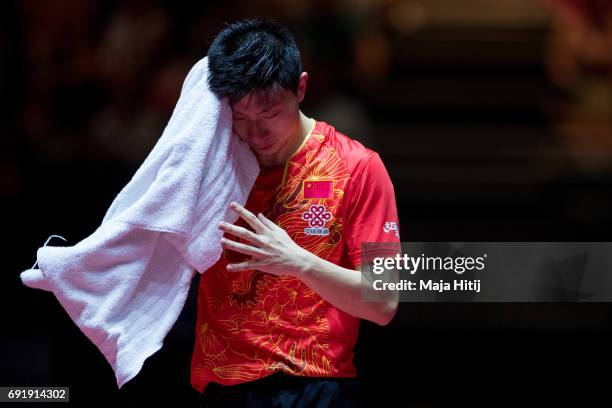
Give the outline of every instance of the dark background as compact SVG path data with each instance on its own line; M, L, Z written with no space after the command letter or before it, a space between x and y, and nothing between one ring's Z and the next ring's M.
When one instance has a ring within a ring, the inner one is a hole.
M3 271L1 275L0 386L70 386L72 406L86 406L93 402L157 403L197 407L199 395L189 384L189 367L194 338L197 278L183 312L160 351L147 360L141 373L118 392L110 365L68 317L52 294L27 288L19 281L19 273L33 265L37 250L51 234L63 235L71 246L94 232L109 205L148 154L169 118L188 69L207 52L209 43L225 22L248 16L272 16L294 31L310 78L303 112L328 123L380 153L395 185L403 241L610 241L612 191L612 21L609 1L592 0L415 0L204 2L32 0L2 3L0 18L0 133L0 196L3 218ZM576 403L581 406L594 399L609 404L612 309L608 303L452 303L404 303L390 326L382 327L363 321L355 359L371 405L441 406Z

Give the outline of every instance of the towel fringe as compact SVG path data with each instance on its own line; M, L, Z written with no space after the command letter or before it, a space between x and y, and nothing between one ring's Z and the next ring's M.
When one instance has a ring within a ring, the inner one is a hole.
M51 238L56 237L58 237L62 239L67 242L67 241L64 237L57 235L53 235L49 236L43 246L43 247L47 246L47 245ZM30 269L35 269L35 268L38 263L38 258L35 263Z

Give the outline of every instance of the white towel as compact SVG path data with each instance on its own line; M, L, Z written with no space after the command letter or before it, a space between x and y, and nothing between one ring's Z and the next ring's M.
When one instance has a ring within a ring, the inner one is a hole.
M169 122L153 149L127 185L123 188L112 203L99 227L89 236L73 246L45 246L37 249L37 261L32 268L21 273L22 282L27 286L53 292L62 306L80 329L101 351L114 370L119 388L139 373L145 360L161 348L165 337L177 319L184 305L195 270L202 273L218 260L222 251L220 240L223 234L217 225L222 220L233 224L238 215L228 207L232 200L244 205L260 169L256 159L248 145L232 133L231 110L226 100L219 100L210 90L207 82L208 58L204 57L194 65L185 79L180 96Z

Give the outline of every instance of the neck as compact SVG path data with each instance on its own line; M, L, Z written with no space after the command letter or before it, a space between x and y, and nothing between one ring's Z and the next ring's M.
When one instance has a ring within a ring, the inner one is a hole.
M297 151L306 139L312 128L313 123L313 119L309 118L299 111L298 125L286 144L279 152L269 156L259 156L258 159L261 166L268 167L282 165L286 163Z

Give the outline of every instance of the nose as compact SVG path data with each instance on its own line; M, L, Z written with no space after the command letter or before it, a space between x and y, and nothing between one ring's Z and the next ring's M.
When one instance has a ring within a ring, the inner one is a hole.
M268 132L266 130L262 125L262 124L257 121L249 121L247 127L247 136L248 140L260 145L264 144Z

